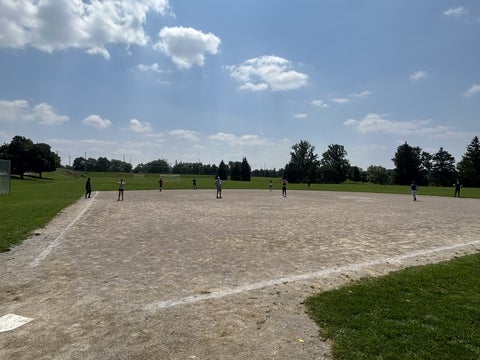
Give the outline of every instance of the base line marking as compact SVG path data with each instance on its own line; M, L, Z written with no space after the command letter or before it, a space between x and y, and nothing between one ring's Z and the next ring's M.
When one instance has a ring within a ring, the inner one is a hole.
M318 277L322 277L339 273L356 271L391 262L399 262L403 260L411 259L422 256L473 246L480 246L480 240L476 240L468 243L449 245L431 249L421 250L384 259L350 264L343 266L325 269L316 272L287 276L275 279L271 279L227 289L205 294L193 295L181 298L155 302L144 307L144 311L154 311L184 305L188 305L213 299L217 299L250 291L278 285L285 283L312 279Z
M0 333L3 332L13 330L33 320L33 319L13 314L6 314L8 315L1 316L0 319Z
M37 267L45 258L49 256L53 249L59 245L63 239L65 234L77 223L89 208L94 201L89 201L80 212L52 242L30 263L30 267ZM95 198L98 193L98 191L94 193L92 200Z

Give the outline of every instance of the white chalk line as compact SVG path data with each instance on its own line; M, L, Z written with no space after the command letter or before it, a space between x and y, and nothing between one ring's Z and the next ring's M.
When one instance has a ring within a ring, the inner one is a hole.
M89 208L93 202L93 199L98 195L98 191L94 193L93 198L87 199L89 200L81 211L77 215L57 237L43 250L41 254L40 254L30 263L30 267L37 267L44 259L48 257L55 247L59 245L63 239L65 234L77 223Z
M147 311L152 311L164 309L183 305L187 305L214 299L218 299L233 295L291 282L295 282L305 280L310 280L314 278L327 276L339 273L349 273L387 263L392 263L427 255L473 246L480 246L480 240L476 240L468 243L457 244L422 250L396 256L390 258L358 263L349 264L344 266L324 269L316 272L287 276L275 279L266 280L254 283L242 285L237 287L199 295L193 295L181 298L155 302L148 305L143 309Z
M7 314L5 315L0 317L0 333L13 330L33 320L33 319L21 316L14 314Z

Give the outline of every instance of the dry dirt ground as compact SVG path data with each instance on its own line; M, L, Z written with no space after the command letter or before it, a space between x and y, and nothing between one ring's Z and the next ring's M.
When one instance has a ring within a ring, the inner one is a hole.
M320 291L334 288L366 276L377 276L409 266L435 262L480 251L480 200L420 196L415 203L408 194L402 195L301 191L290 191L284 199L278 190L225 190L223 199L216 200L213 190L167 191L126 191L124 201L117 201L115 192L98 192L90 199L82 199L60 213L50 224L19 246L0 255L0 317L15 314L32 320L14 329L0 332L0 359L321 359L329 359L329 343L319 338L317 326L306 315L303 302L306 297Z

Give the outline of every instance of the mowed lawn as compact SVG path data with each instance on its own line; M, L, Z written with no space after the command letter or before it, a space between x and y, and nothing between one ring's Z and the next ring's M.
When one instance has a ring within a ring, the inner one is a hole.
M380 278L363 280L339 289L321 293L306 300L307 313L318 323L321 336L333 340L333 355L335 359L480 359L480 255L472 255L439 264L409 268ZM136 175L132 174L94 173L85 174L64 170L60 170L53 173L45 173L42 179L28 175L24 180L12 179L12 192L8 195L0 195L0 252L7 251L13 246L20 243L35 230L42 227L64 208L83 197L86 178L91 176L93 191L115 191L120 177L126 181L126 191L137 190L158 190L159 174ZM288 184L289 190L349 191L409 194L407 186L384 186L369 184L341 184L337 185L313 184L308 190L306 184ZM186 175L176 176L164 175L164 190L192 189L192 179L196 177L198 189L214 189L214 177ZM269 178L253 178L250 182L224 181L224 189L268 189ZM424 187L419 189L419 196L453 196L453 188ZM480 189L464 188L461 197L480 198ZM280 190L280 179L273 179L273 190Z

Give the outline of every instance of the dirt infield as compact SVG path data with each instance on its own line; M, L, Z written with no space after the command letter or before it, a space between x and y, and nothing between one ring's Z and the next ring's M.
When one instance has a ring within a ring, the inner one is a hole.
M92 199L83 199L66 209L45 228L10 252L0 254L0 317L13 313L32 320L13 330L0 332L0 359L329 359L329 344L318 337L318 329L305 313L303 301L309 294L336 287L365 276L377 276L408 266L440 261L480 250L480 200L421 196L414 203L409 195L394 195L301 191L290 191L287 198L282 198L279 191L243 190L225 190L223 199L216 200L213 190L179 191L126 191L124 201L116 201L116 192L97 192Z

